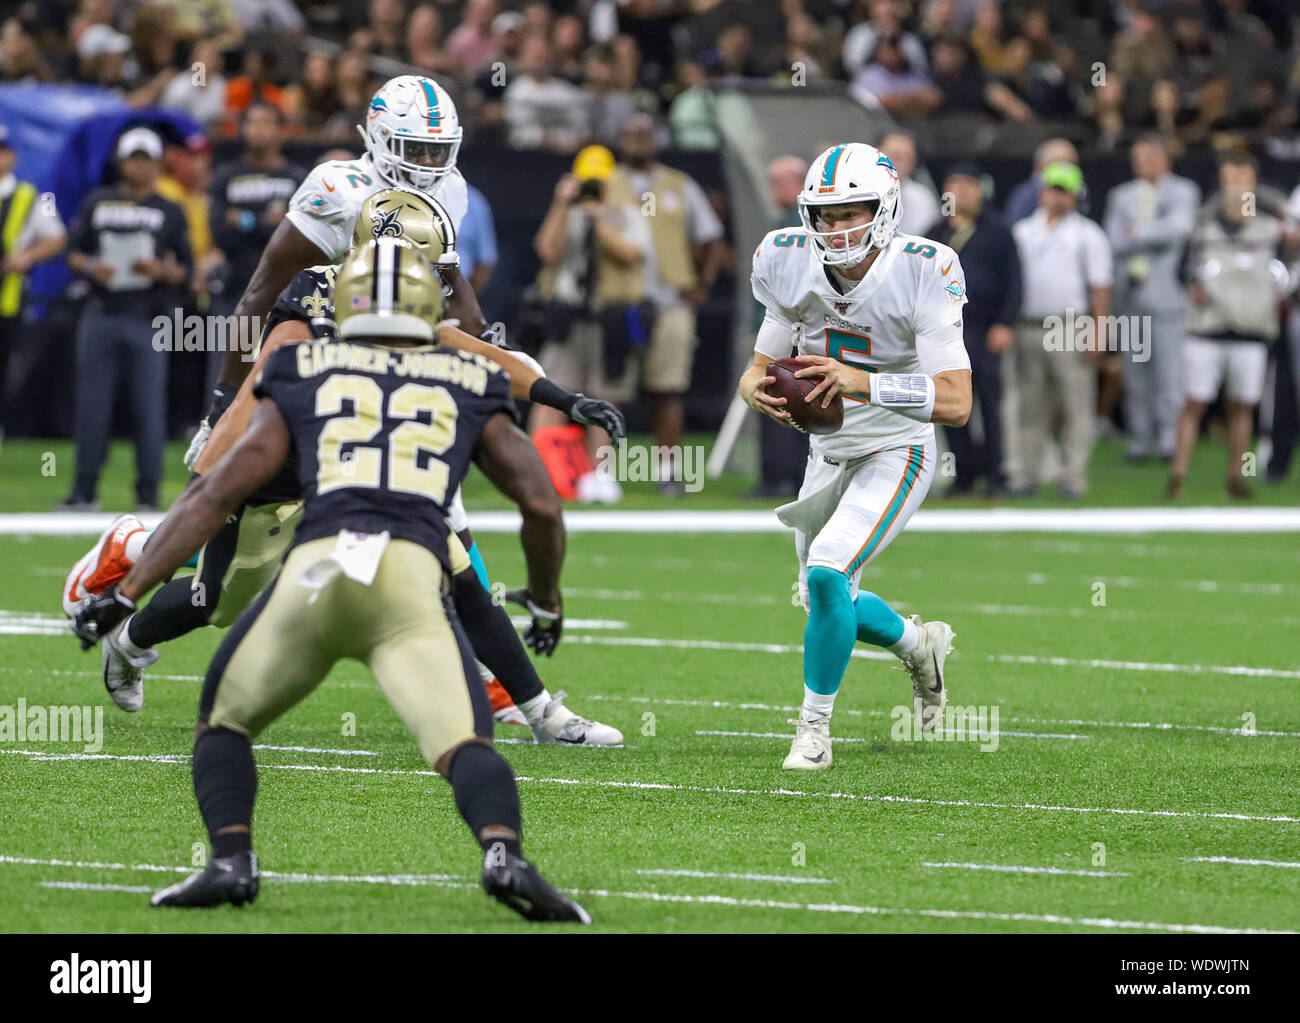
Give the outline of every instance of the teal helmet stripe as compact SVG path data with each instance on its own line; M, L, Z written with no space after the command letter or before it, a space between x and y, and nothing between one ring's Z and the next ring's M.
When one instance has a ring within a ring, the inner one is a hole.
M421 78L420 83L429 106L428 124L430 128L436 128L440 126L441 118L437 95L432 82L426 78Z
M833 187L837 166L840 158L846 146L839 145L833 150L828 158L824 167L821 182L821 187L828 188Z

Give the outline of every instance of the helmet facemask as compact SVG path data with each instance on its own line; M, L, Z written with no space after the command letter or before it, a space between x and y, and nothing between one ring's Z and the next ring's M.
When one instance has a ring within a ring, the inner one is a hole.
M869 256L874 249L883 249L896 231L896 224L890 222L889 211L882 214L880 197L870 196L846 201L842 199L821 204L807 202L801 194L798 200L799 213L805 229L811 239L814 254L824 265L849 267L856 265ZM825 207L860 206L870 206L871 219L865 223L842 229L823 230L820 210ZM829 243L836 238L844 238L844 247L834 247ZM860 232L862 238L854 244L850 236Z
M461 142L459 132L455 137L435 139L419 138L394 132L390 126L372 121L367 126L367 140L372 159L381 175L392 184L415 188L425 192L433 190L440 180L454 169Z

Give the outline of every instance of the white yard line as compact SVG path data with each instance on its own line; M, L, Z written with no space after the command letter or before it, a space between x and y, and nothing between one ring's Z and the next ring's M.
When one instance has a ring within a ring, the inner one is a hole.
M1029 803L1001 803L845 792L821 792L786 789L751 789L666 783L519 776L515 778L520 783L708 794L827 799L889 804L1058 813L1097 814L1194 819L1211 819L1300 824L1300 818L1283 815L1266 815L1224 812L1092 807ZM433 770L387 769L310 764L262 764L258 766L263 769L417 777L441 777ZM152 757L96 755L88 759L161 762ZM86 759L72 756L50 757L36 751L5 751L30 754L34 760ZM163 763L178 763L187 758L178 758Z
M151 886L139 886L104 883L60 881L38 881L38 885L43 888L88 891L107 891L146 894L155 891Z
M704 879L732 879L771 883L810 884L822 884L837 883L836 879L818 877L769 875L763 874L719 872L679 869L637 869L636 874L646 876L665 876Z
M669 903L769 909L864 916L908 916L935 919L995 921L1086 927L1108 930L1134 930L1179 933L1217 934L1274 934L1295 932L1248 928L1230 928L1217 925L1131 921L1100 917L1072 917L1053 914L1012 913L991 911L898 907L738 898L719 894L690 895L647 891L620 891L605 889L566 889L575 896ZM306 880L317 883L352 883L426 885L463 889L477 889L477 881L452 880L457 875L316 875L300 874L278 875L263 871L263 877L288 881ZM92 885L88 883L37 882L47 887L74 887L78 889L144 893L148 888L124 885ZM174 868L155 865L119 866L123 869L187 872L192 868ZM21 858L0 856L0 862L28 862Z
M1209 857L1196 857L1184 858L1184 862L1198 862L1224 864L1274 867L1280 868L1300 869L1300 862L1275 861L1256 859L1250 859L1216 856Z
M965 869L966 870L1045 875L1061 875L1091 877L1131 877L1130 873L1028 866L947 862L923 862L923 867L930 868Z
M920 509L907 525L911 532L1060 532L1136 534L1154 532L1300 532L1300 509L1288 507L1227 507L1173 508L1163 506L1126 508L986 509ZM565 522L568 532L661 533L790 533L771 510L679 510L645 511L566 509ZM114 516L110 513L7 513L0 516L0 535L95 535L105 530ZM472 528L479 533L517 533L522 519L515 511L482 511L473 513ZM139 515L146 528L154 528L163 519L160 512Z
M706 730L696 730L694 734L701 736L715 736L749 738L776 738L792 740L795 735L788 733ZM1087 740L1092 736L1077 734L1035 733L1003 730L999 727L995 733L1000 737L1020 737L1040 739ZM831 742L863 743L877 741L873 738L832 736ZM973 726L961 733L975 739L979 734L977 728ZM959 733L957 729L942 729L942 734L954 735Z

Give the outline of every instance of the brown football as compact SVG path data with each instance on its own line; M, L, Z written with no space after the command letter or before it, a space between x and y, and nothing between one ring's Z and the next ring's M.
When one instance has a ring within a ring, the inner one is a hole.
M804 401L805 396L820 382L821 377L813 376L798 378L794 375L796 371L805 367L794 358L785 358L772 361L767 368L767 375L775 378L774 382L767 386L767 393L775 397L787 397L787 403L784 407L797 425L811 434L820 435L831 434L840 429L843 423L844 413L842 398L837 395L827 408L823 408L821 395L811 403Z

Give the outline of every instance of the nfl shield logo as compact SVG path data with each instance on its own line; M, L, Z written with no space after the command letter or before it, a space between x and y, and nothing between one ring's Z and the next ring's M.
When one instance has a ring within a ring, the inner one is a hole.
M842 316L847 313L849 306L849 302L845 301L835 301L833 304L838 313Z

